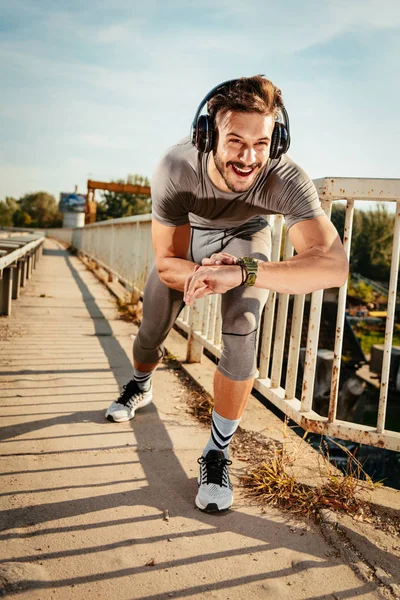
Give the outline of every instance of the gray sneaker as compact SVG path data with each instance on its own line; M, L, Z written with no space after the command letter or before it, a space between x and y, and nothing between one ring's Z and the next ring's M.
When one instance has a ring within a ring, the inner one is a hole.
M198 479L198 492L195 501L196 506L201 510L208 512L217 512L229 509L233 502L233 493L228 471L228 467L233 462L227 459L222 451L210 450L205 457L201 456L198 460L200 467L200 473Z
M106 411L105 416L109 421L116 422L122 422L130 420L135 416L135 410L146 406L152 402L152 384L148 391L144 392L140 389L136 381L131 379L127 384L123 386L123 390L117 400L113 402Z

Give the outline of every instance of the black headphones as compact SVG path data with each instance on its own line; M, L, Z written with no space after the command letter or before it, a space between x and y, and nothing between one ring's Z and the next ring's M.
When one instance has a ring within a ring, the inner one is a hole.
M204 153L210 152L213 148L214 134L214 129L211 117L208 115L200 115L201 111L209 100L221 89L228 84L234 84L239 80L235 79L226 81L214 87L204 98L197 109L191 128L191 138L192 144L196 147L199 152ZM283 122L277 121L275 123L270 146L270 159L276 159L288 151L290 144L290 127L288 113L283 105L280 109L283 118Z

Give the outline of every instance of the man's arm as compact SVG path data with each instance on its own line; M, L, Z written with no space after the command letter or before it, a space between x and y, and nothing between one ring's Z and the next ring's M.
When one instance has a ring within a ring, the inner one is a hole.
M191 232L189 223L175 227L163 225L154 219L152 220L152 234L156 265L161 281L169 287L183 292L186 278L194 272L198 265L186 259L188 252Z
M265 288L281 293L296 294L308 293L316 290L342 286L347 279L349 268L348 261L339 236L335 228L326 216L316 217L316 218L299 222L292 226L289 232L289 237L297 253L294 257L281 262L264 262L259 264L256 287Z
M292 226L289 232L290 239L297 253L296 256L281 262L260 262L255 286L281 293L296 294L309 293L313 291L333 287L341 287L345 282L349 271L348 261L338 234L335 228L326 216L321 216L312 219L301 221ZM203 265L193 274L186 280L184 301L191 305L194 299L214 293L223 293L239 285L242 279L241 267L234 265L229 258L220 253L203 260Z

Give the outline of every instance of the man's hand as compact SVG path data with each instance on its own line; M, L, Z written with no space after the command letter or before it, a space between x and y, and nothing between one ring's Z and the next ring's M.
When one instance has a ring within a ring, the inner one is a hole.
M192 305L195 299L209 295L218 293L222 294L229 290L240 285L242 280L242 268L233 264L225 265L198 266L193 274L188 277L185 282L184 296L184 300L187 305ZM203 260L213 260L211 258Z
M236 264L237 258L230 254L223 252L212 254L209 258L205 258L201 261L203 266L218 265L232 265Z

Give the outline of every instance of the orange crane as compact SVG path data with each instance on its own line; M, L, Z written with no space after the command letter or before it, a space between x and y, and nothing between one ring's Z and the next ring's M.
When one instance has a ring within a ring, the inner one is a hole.
M94 199L94 193L96 189L118 192L121 192L134 194L138 194L150 197L151 194L149 186L144 186L133 184L127 184L112 182L103 182L88 180L87 183L87 196L85 208L85 224L95 223L96 219L97 204Z

